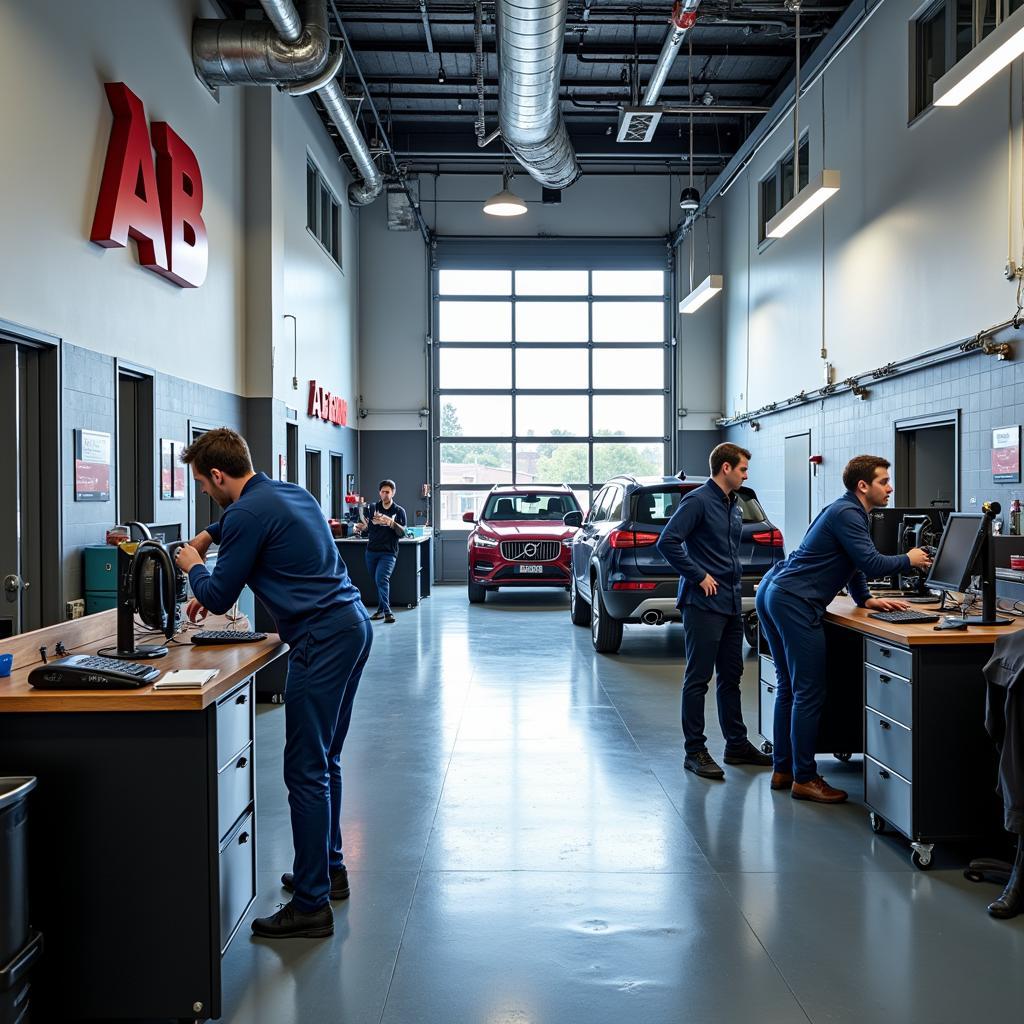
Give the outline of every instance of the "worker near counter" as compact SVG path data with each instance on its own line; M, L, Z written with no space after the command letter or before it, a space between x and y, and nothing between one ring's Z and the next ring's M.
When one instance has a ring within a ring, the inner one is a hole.
M378 594L378 607L371 620L383 619L385 623L394 623L395 619L390 604L390 581L397 561L399 539L404 536L407 519L405 510L393 501L397 489L394 480L384 478L379 485L379 501L374 504L370 521L366 523L357 523L355 529L358 534L367 533L366 566L375 583Z
M866 580L929 566L932 560L924 550L916 547L904 555L886 556L877 551L870 534L869 511L886 506L892 491L888 461L878 456L861 455L851 459L842 472L846 493L820 512L795 551L766 574L755 595L758 620L774 660L778 680L773 730L774 770L770 784L772 790L789 790L793 798L829 804L846 801L848 793L829 785L817 772L815 756L819 723L826 695L826 648L822 622L827 606L844 586L858 606L880 611L906 610L907 603L871 597Z

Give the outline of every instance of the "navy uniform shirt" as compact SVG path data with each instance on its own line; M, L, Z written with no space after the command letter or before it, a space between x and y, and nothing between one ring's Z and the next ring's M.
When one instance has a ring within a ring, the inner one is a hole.
M213 574L203 565L195 565L188 574L193 594L204 607L216 614L228 612L243 588L247 583L272 615L283 640L292 643L318 621L332 616L341 628L369 617L350 579L321 508L308 491L294 484L273 480L259 472L246 483L238 500L226 508L220 521L206 530L220 547Z
M367 520L368 550L378 552L387 552L397 556L399 538L404 535L404 528L408 522L404 508L393 502L389 509L384 509L383 502L379 501L373 506L373 512L395 519L396 524L403 529L397 530L391 526L374 524L371 520Z
M909 570L911 565L908 555L886 556L878 552L871 539L869 516L855 493L847 491L844 495L823 509L812 523L800 545L764 579L780 589L805 599L823 609L833 600L842 588L847 587L852 598L862 608L870 596L866 581Z
M742 511L735 493L727 496L713 479L708 479L703 485L685 494L660 536L656 546L669 565L681 575L676 607L691 605L701 609L731 615L741 613L742 602L739 553L742 533ZM717 581L717 594L705 595L699 585L708 573Z

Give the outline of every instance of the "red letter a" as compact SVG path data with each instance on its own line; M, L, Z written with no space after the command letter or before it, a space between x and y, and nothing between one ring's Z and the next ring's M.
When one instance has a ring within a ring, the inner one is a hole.
M160 274L166 274L168 267L152 154L142 103L123 83L106 83L104 87L114 117L90 239L103 247L124 247L129 237L136 239L140 264Z
M208 261L207 233L201 214L203 199L203 186L198 162L192 150L166 122L154 122L151 128L157 159L156 167L169 267L168 277L182 287L199 287L206 279Z

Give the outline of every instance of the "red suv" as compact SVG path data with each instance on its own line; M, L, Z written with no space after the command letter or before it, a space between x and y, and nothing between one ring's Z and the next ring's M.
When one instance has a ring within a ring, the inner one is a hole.
M574 529L564 526L563 515L581 508L570 487L563 484L527 486L497 485L489 493L478 523L470 511L463 515L464 522L477 523L468 538L468 597L471 604L484 602L488 590L519 586L568 588L571 580L570 557Z

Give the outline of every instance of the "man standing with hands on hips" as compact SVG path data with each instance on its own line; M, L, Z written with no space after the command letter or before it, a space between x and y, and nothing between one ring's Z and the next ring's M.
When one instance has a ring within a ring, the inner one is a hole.
M685 638L686 665L682 691L682 724L685 751L684 768L705 779L722 779L725 772L708 752L704 732L704 703L713 671L716 675L716 692L719 721L725 740L724 760L728 764L750 764L766 768L772 764L771 757L760 752L750 743L742 716L740 689L743 644L740 550L743 518L736 491L746 481L751 452L726 442L717 446L709 455L710 478L701 486L684 495L657 542L658 551L681 576L677 604L682 610Z
M399 539L404 536L407 519L404 509L393 502L396 486L394 480L386 479L379 484L380 500L373 506L372 517L368 524L358 523L355 528L357 533L367 532L368 540L365 558L368 571L374 579L378 594L378 609L370 618L374 620L384 619L385 623L394 623L395 619L390 604L390 580L397 560Z

